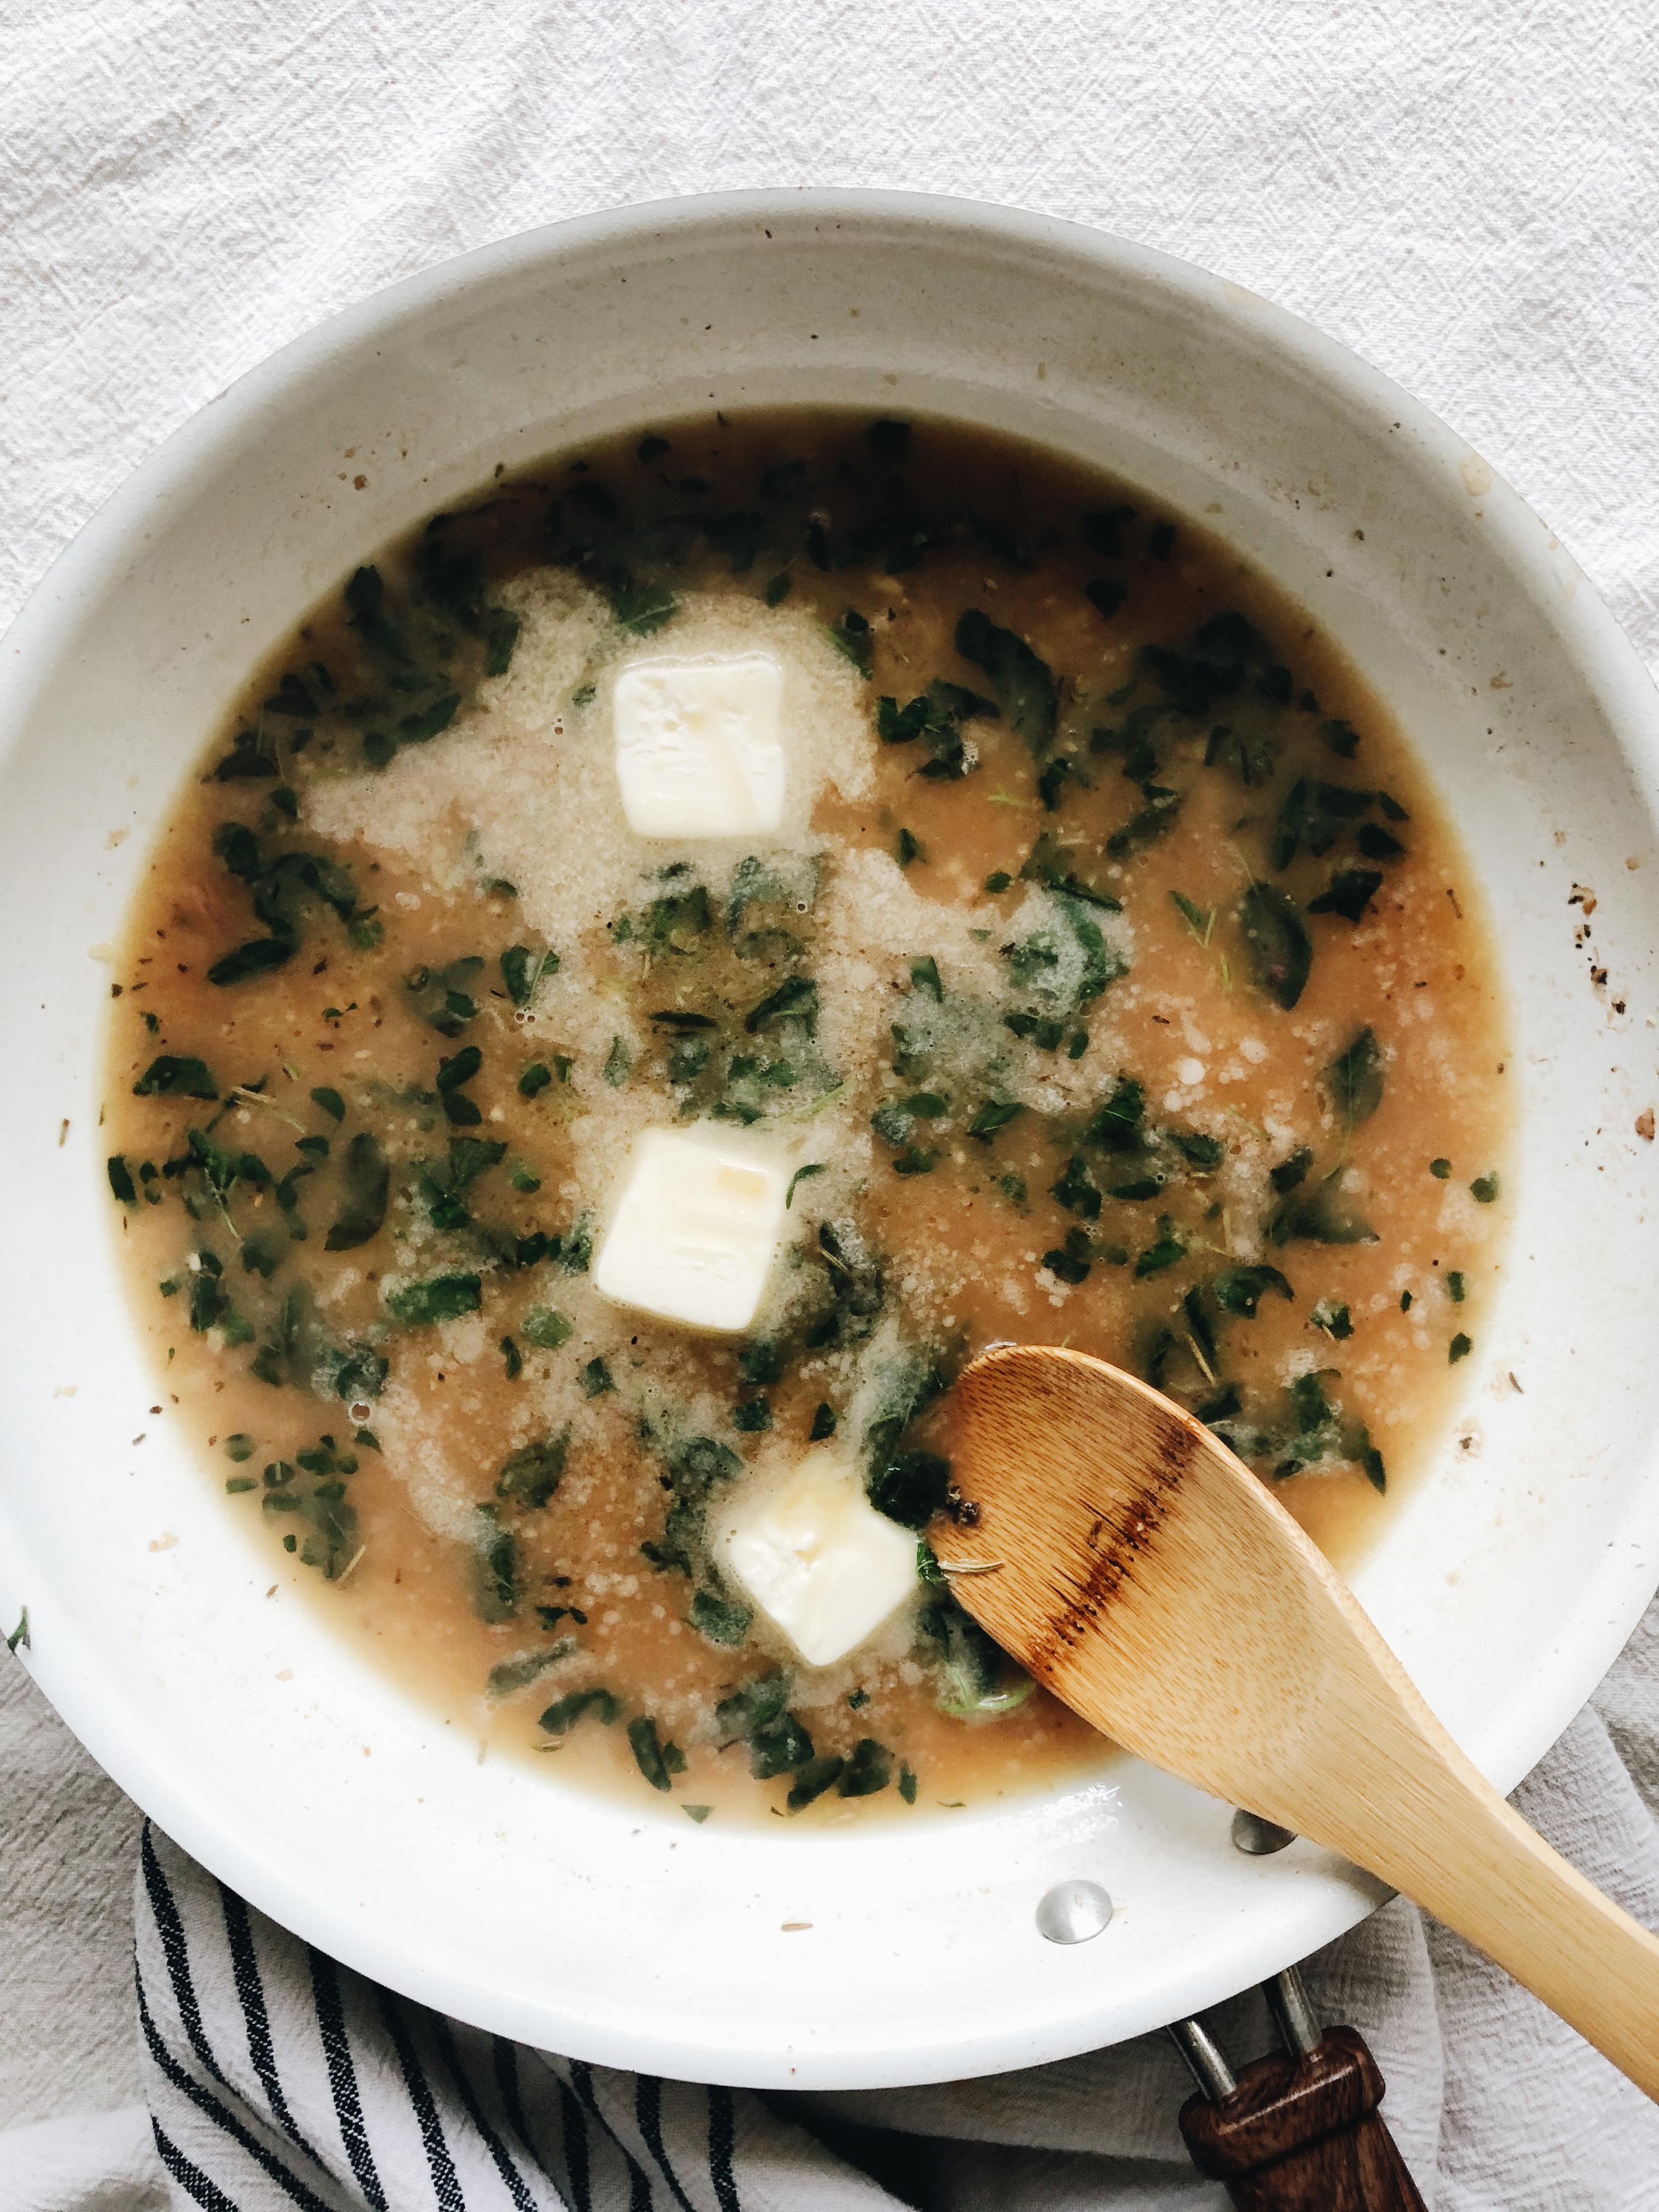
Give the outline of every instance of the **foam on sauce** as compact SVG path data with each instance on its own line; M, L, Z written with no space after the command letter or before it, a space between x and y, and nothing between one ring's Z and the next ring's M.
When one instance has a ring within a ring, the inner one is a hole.
M998 1670L930 1587L835 1665L810 1668L720 1576L701 1516L732 1483L785 1486L829 1419L893 1508L936 1495L939 1411L926 1381L995 1339L1074 1344L1149 1374L1227 1433L1340 1565L1357 1559L1444 1437L1501 1258L1508 1080L1496 957L1464 856L1404 735L1310 621L1215 539L1050 454L942 425L917 425L903 463L847 417L815 413L672 426L648 465L627 441L538 471L380 557L380 585L319 610L255 683L160 837L122 957L106 1105L136 1308L186 1420L295 1583L454 1724L597 1783L762 1818L841 1758L808 1820L1054 1790L1098 1770L1101 1746L1073 1716ZM765 1138L800 1175L754 1328L723 1343L601 1298L590 1261L637 1138L717 1113ZM784 670L785 813L776 833L666 845L629 830L612 763L611 696L624 667L671 650L676 659L765 653ZM1254 884L1286 896L1312 943L1307 983L1288 1008L1259 984L1242 915ZM1032 676L956 650L966 610L1029 647L1059 681L1053 742L1029 743ZM875 702L902 711L936 678L989 701L882 743ZM295 944L271 972L210 981L227 950L289 928ZM374 1214L372 1137L386 1161L385 1223L325 1250L352 1194ZM1358 917L1309 909L1343 872L1377 878ZM352 879L280 874L283 853L321 856ZM1242 617L1206 665L1191 644L1221 614Z

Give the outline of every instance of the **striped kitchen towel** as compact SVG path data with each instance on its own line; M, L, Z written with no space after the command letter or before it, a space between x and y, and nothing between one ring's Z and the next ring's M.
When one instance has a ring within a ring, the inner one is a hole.
M155 2142L177 2203L213 2212L860 2212L899 2202L745 2091L666 2082L544 2054L451 2021L366 1980L278 1929L147 1825L142 1840L136 1936L137 2000Z

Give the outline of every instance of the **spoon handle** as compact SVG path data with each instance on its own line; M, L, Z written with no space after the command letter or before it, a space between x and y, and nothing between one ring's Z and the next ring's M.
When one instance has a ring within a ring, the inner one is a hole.
M1613 1902L1546 1844L1489 1784L1401 1676L1397 1684L1374 1684L1383 1694L1354 1701L1347 1719L1366 1734L1351 1737L1346 1758L1328 1732L1330 1756L1323 1773L1303 1774L1299 1831L1333 1846L1407 1895L1495 1961L1607 2057L1650 2098L1659 2101L1659 1939Z

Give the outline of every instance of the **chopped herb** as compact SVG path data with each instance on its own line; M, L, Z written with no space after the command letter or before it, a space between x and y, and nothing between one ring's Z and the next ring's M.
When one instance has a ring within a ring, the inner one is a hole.
M1256 984L1286 1011L1294 1007L1301 996L1311 967L1312 945L1299 913L1287 896L1273 886L1256 881L1250 885L1239 904L1238 916Z
M559 955L547 948L537 951L525 945L514 945L500 955L500 964L508 995L515 1007L530 1006L544 978L557 974L560 965Z
M1474 1180L1469 1187L1472 1194L1480 1204L1492 1204L1499 1197L1501 1187L1499 1175L1494 1170Z
M1467 1295L1465 1279L1462 1271L1448 1271L1444 1279L1449 1297L1452 1303L1460 1304L1464 1302Z
M585 1396L592 1399L615 1391L617 1387L607 1364L603 1357L596 1356L580 1371L580 1382Z
M478 1013L478 1006L471 994L485 965L482 956L468 956L453 961L441 969L418 967L406 978L405 986L414 1012L442 1036L453 1040Z
M818 1008L818 991L815 980L797 975L788 978L750 1011L743 1025L750 1036L787 1021L799 1022L810 1036L815 1035Z
M509 1382L517 1381L523 1373L523 1358L512 1335L505 1335L500 1340L498 1347L503 1356L506 1378Z
M1060 1281L1075 1287L1086 1279L1091 1270L1091 1261L1080 1252L1071 1251L1062 1247L1053 1249L1043 1253L1041 1264Z
M1310 902L1306 910L1310 914L1334 913L1356 924L1361 920L1370 902L1384 881L1381 872L1369 870L1343 870L1334 872L1327 890Z
M508 1696L536 1681L553 1666L579 1649L575 1638L566 1638L548 1650L493 1667L486 1678L486 1693L492 1700Z
M1401 1292L1400 1304L1400 1310L1403 1313L1409 1311L1413 1303L1413 1294L1408 1289Z
M312 1089L309 1095L312 1102L318 1104L337 1124L343 1120L345 1110L344 1103L340 1093L331 1086L318 1086Z
M917 860L927 860L927 849L908 828L900 826L896 841L896 854L899 866L906 868Z
M389 1196L389 1168L386 1154L374 1135L364 1130L355 1136L347 1146L343 1159L343 1189L340 1212L325 1237L325 1249L330 1252L355 1249L369 1242L383 1226Z
M1007 1173L999 1179L998 1188L1003 1195L1017 1205L1024 1205L1027 1197L1027 1187L1023 1177L1015 1173Z
M610 1051L602 1072L605 1082L611 1088L621 1088L626 1084L634 1065L633 1054L620 1036L613 1036Z
M739 1402L733 1410L731 1418L732 1427L741 1433L758 1433L769 1431L773 1425L773 1415L770 1403L763 1395Z
M1438 1180L1449 1180L1452 1171L1452 1164L1449 1158L1439 1157L1430 1162L1429 1171L1432 1176Z
M927 1450L911 1450L886 1460L872 1475L867 1488L870 1501L876 1510L903 1526L920 1529L946 1502L951 1464L948 1459Z
M916 1802L918 1788L918 1778L908 1764L902 1764L898 1784L900 1796L907 1805L914 1806Z
M1105 850L1109 859L1120 861L1162 837L1171 827L1183 802L1185 793L1148 781L1140 786L1146 804L1107 838Z
M123 1155L117 1154L109 1158L106 1164L106 1172L111 1189L116 1199L125 1205L135 1205L137 1201L137 1191L131 1171Z
M1281 1272L1269 1266L1237 1266L1224 1271L1215 1278L1212 1288L1217 1303L1224 1311L1255 1319L1261 1297L1271 1290L1288 1301L1295 1299L1293 1289Z
M820 1401L815 1409L809 1431L809 1441L817 1442L826 1440L834 1434L837 1425L837 1416L833 1407L826 1401Z
M1145 1106L1144 1087L1133 1078L1120 1075L1110 1096L1103 1102L1082 1133L1081 1144L1092 1148L1118 1152L1138 1149L1142 1141Z
M1052 671L1016 633L994 625L981 610L970 609L960 617L954 636L957 653L983 670L1012 727L1037 757L1045 757L1054 744L1057 726L1058 690Z
M614 618L623 629L639 637L652 635L663 628L678 610L679 600L665 585L653 584L636 585L625 571L616 578L610 594Z
M788 595L792 586L792 579L787 572L780 572L770 579L765 587L763 597L767 606L774 608L781 605Z
M794 1784L788 1792L786 1802L790 1812L798 1812L823 1795L837 1781L846 1764L840 1757L826 1754L811 1759L798 1769Z
M1304 1182L1313 1163L1314 1155L1311 1146L1303 1146L1296 1150L1284 1161L1269 1171L1268 1181L1273 1190L1283 1195L1299 1187Z
M1342 1341L1352 1337L1353 1330L1348 1306L1328 1297L1319 1300L1310 1315L1310 1325L1322 1330L1334 1340Z
M1073 1153L1060 1180L1050 1188L1050 1194L1062 1207L1084 1219L1095 1222L1101 1214L1102 1192L1091 1173L1083 1154Z
M672 1790L673 1777L684 1771L686 1763L685 1753L672 1742L660 1743L654 1718L648 1716L641 1716L628 1724L627 1736L641 1774L653 1789L665 1793Z
M518 1550L513 1534L501 1526L495 1506L486 1504L475 1506L473 1519L474 1564L474 1607L481 1620L499 1625L515 1617L518 1601Z
M858 610L848 608L840 624L829 626L827 634L831 642L866 680L871 676L872 668L872 641L869 622Z
M133 1095L141 1097L188 1097L213 1100L221 1095L205 1062L198 1058L162 1054L155 1059L133 1087Z
M1358 830L1356 841L1359 851L1364 857L1373 860L1388 860L1403 855L1407 848L1392 834L1376 823L1364 823Z
M837 1795L850 1798L875 1795L887 1787L891 1778L891 1753L875 1739L860 1739L836 1782Z
M234 1463L243 1463L252 1457L256 1448L254 1438L243 1432L236 1432L225 1437L223 1448L228 1457Z
M976 1109L968 1123L968 1133L988 1144L990 1139L1009 1126L1024 1109L1021 1103L1005 1100L991 1100L984 1103Z
M535 1062L526 1068L519 1079L518 1087L520 1093L526 1098L532 1098L551 1085L554 1079L550 1071L544 1063Z
M1466 1334L1460 1332L1451 1339L1449 1347L1449 1364L1455 1364L1468 1355L1473 1349L1472 1340Z
M546 1437L527 1444L510 1455L498 1472L495 1496L538 1510L545 1505L556 1492L566 1469L571 1431L568 1425L556 1437Z
M568 1693L548 1707L539 1717L538 1727L552 1736L563 1736L591 1712L605 1726L612 1725L623 1711L623 1703L606 1688L594 1686Z
M453 1320L481 1309L481 1279L476 1274L456 1273L388 1291L385 1304L395 1320L408 1327L433 1325Z
M1265 1226L1267 1242L1277 1248L1297 1241L1340 1245L1377 1241L1376 1233L1363 1218L1341 1206L1328 1177L1309 1194L1287 1196L1275 1210Z
M729 1648L743 1644L753 1620L752 1609L706 1589L699 1589L693 1598L690 1616L692 1626L709 1642Z
M786 1211L792 1206L796 1188L803 1180L820 1175L826 1171L826 1164L812 1163L803 1165L796 1170L791 1179L786 1195Z
M1382 1054L1372 1030L1368 1025L1326 1070L1324 1079L1336 1111L1350 1129L1369 1119L1381 1103L1384 1088Z
M1171 890L1170 896L1187 926L1201 946L1208 947L1216 917L1216 908L1202 908L1179 890Z
M988 876L984 883L984 890L989 894L1000 894L1009 888L1013 879L1007 871L998 870Z
M1104 618L1109 620L1120 609L1127 595L1128 586L1120 578L1102 576L1092 580L1084 586L1085 595Z
M1156 1243L1140 1253L1136 1261L1134 1273L1137 1280L1163 1271L1185 1257L1187 1248L1171 1217L1164 1216L1159 1221L1159 1237Z
M533 1345L546 1350L556 1350L565 1343L573 1333L573 1324L558 1310L545 1307L533 1307L526 1314L522 1325L524 1334Z
M710 1805L697 1805L684 1804L680 1809L696 1822L700 1825L706 1821L714 1808Z
M1207 1172L1219 1165L1224 1156L1224 1146L1221 1139L1200 1133L1170 1130L1168 1133L1171 1142L1194 1168L1201 1172Z

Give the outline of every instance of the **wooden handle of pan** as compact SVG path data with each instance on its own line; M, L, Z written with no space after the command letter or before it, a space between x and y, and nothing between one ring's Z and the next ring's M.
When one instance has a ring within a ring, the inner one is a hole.
M1425 2212L1424 2203L1378 2111L1385 2084L1369 2049L1356 2031L1341 2026L1327 2031L1316 2048L1305 2056L1272 2055L1242 2069L1233 2092L1214 2102L1196 2094L1181 2109L1180 2125L1195 2166L1206 2176L1223 2180L1238 2212Z

